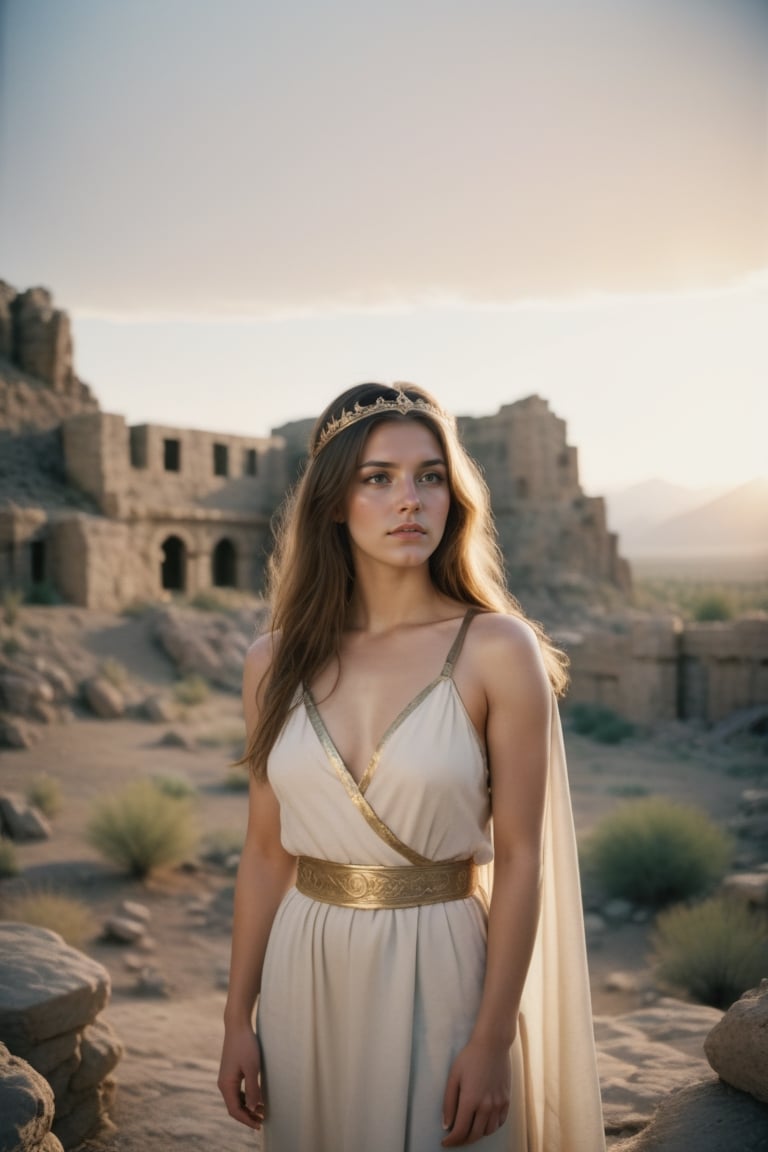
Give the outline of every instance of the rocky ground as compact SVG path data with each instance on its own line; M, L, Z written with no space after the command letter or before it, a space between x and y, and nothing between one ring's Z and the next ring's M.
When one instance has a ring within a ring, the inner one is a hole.
M66 667L73 692L47 701L47 708L26 718L29 747L1 751L0 790L24 794L30 781L44 772L61 782L64 801L49 838L18 845L21 876L0 884L0 900L20 890L41 887L75 894L91 908L97 929L84 947L112 976L112 1000L105 1016L126 1047L117 1071L118 1091L112 1114L117 1131L92 1145L102 1152L136 1152L182 1146L191 1151L239 1152L254 1148L254 1136L228 1120L215 1089L226 971L233 866L245 823L246 793L226 788L227 769L242 739L239 699L231 690L215 689L201 702L181 707L173 695L180 669L192 671L194 653L207 662L208 679L227 685L255 615L203 614L195 641L171 658L158 636L184 634L184 628L147 613L131 618L90 614L67 608L23 609L22 619L0 633L5 659L0 676L23 655L29 663L44 656ZM709 1074L701 1043L718 1013L664 1001L655 986L650 956L651 923L630 916L590 918L589 950L606 1114L613 1139L643 1127L657 1102L670 1088ZM612 748L566 733L576 827L582 839L602 816L629 795L658 794L699 805L723 824L738 818L742 790L759 783L766 770L765 750L756 745L675 728ZM202 848L194 862L142 884L122 877L85 844L84 830L93 801L144 775L181 778L192 789ZM86 705L81 685L102 673L107 662L123 704L110 719L98 718ZM105 939L100 930L128 899L144 906L149 920L133 943ZM747 863L748 845L739 849Z

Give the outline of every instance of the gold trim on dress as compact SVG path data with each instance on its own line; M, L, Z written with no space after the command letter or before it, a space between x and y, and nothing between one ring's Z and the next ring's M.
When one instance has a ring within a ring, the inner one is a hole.
M477 883L476 867L472 859L390 867L343 864L299 855L296 886L299 892L320 902L358 909L400 909L469 898L474 893Z
M385 842L413 865L419 865L431 863L427 857L423 856L402 842L388 826L381 820L360 791L359 787L344 763L326 729L310 691L304 689L304 704L311 723L332 766L350 798L374 832Z

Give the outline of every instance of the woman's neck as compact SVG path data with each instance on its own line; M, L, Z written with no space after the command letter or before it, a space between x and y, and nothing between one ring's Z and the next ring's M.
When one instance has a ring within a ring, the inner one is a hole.
M391 569L368 571L357 574L347 621L348 630L383 633L404 625L421 624L456 615L456 605L436 588L426 568L407 571L395 571Z

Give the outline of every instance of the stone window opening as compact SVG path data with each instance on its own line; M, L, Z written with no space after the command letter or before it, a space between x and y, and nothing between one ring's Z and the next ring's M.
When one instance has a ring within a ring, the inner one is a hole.
M233 588L237 586L236 571L237 564L236 549L232 542L228 538L224 538L217 543L212 554L212 582L214 587L229 587Z
M47 578L47 567L46 542L43 540L32 540L30 550L30 574L32 583L35 584L43 583Z
M214 443L213 448L213 468L215 476L226 477L229 475L229 454L227 445L220 443Z
M181 444L179 440L174 438L167 438L163 440L164 452L164 467L165 471L174 472L181 472Z
M250 448L246 448L243 454L243 474L249 476L256 476L258 473L258 454L256 449Z
M146 429L142 427L134 427L129 429L129 441L130 463L132 468L139 469L144 469L148 466L147 455Z
M171 535L162 543L161 581L163 590L178 591L184 591L186 584L186 548L184 542L177 536Z

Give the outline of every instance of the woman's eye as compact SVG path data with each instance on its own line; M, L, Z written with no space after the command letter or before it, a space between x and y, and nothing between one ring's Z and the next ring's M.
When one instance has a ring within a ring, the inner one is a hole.
M367 484L378 485L388 482L388 477L386 473L375 473L365 477L363 482Z
M443 482L443 475L438 472L429 472L422 475L421 479L422 483L433 484L439 484Z

